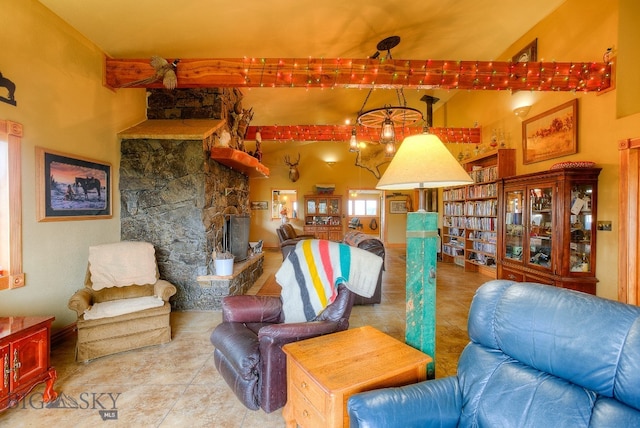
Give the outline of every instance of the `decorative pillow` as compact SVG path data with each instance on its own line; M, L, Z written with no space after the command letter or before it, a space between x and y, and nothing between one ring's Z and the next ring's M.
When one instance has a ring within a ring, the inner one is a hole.
M154 284L158 280L154 248L152 244L145 242L124 241L116 243L89 247L89 269L91 276L92 287L95 291L110 287L120 287L134 285Z
M595 166L595 162L589 161L567 161L561 162L555 164L551 166L551 170L570 168L591 168Z

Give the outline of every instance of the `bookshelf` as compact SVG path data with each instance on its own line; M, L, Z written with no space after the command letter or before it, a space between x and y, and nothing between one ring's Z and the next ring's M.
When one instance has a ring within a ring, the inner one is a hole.
M497 149L463 161L462 165L474 181L474 184L443 189L443 241L442 256L444 262L452 262L464 267L466 271L479 272L494 278L497 276L496 256L498 233L498 180L515 175L515 149Z

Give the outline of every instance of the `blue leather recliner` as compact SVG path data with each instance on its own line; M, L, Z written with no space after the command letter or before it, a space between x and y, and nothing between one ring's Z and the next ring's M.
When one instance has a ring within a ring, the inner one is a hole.
M354 395L347 401L351 427L622 427L640 427L640 308L578 292L544 285L493 279L478 289L470 308L468 330L471 341L466 347L460 357L456 376L430 380L409 386L376 390Z

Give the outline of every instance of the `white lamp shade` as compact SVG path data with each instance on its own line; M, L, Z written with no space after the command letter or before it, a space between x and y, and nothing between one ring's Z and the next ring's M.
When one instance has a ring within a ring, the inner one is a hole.
M465 185L473 182L469 175L435 134L422 133L405 138L376 187L382 190L398 190L422 188L434 188Z

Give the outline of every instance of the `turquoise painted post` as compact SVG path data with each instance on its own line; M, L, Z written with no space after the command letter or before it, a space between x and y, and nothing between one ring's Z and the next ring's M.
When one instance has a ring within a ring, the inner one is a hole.
M437 227L437 213L425 212L413 212L407 214L406 259L406 326L405 339L407 344L431 356L433 360L427 367L427 379L435 379L436 299L436 273L438 236Z

